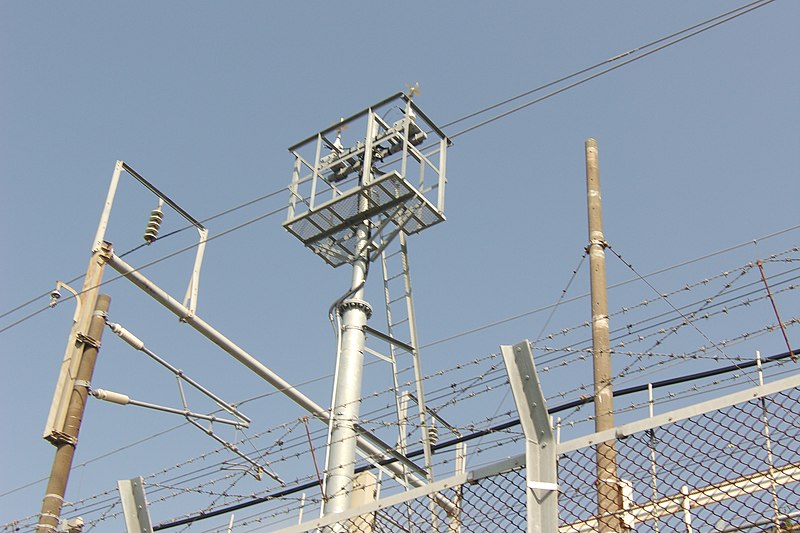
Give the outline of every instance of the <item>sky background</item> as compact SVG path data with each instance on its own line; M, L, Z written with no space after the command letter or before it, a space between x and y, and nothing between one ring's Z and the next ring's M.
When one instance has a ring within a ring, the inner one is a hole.
M69 281L83 274L115 161L124 160L200 221L286 187L294 162L286 147L418 81L422 92L414 100L437 125L450 122L743 5L738 2L474 2L338 3L240 2L235 4L174 2L0 3L0 154L2 245L0 400L7 410L0 456L0 525L38 513L54 449L41 438L74 308L69 301L25 319L46 307L56 280ZM606 240L642 275L744 243L752 243L699 262L610 291L611 312L704 279L798 245L797 125L800 121L799 3L777 0L736 19L456 138L448 154L447 221L409 239L419 335L426 374L485 357L504 345L582 324L591 316L585 297L549 313L532 311L557 302L587 244L584 140L598 139ZM331 269L282 229L280 212L208 243L201 276L198 314L320 404L329 405L335 346L327 315L330 304L349 287L349 269ZM213 440L186 426L135 446L131 444L181 424L179 417L91 401L74 463L92 462L73 471L67 500L74 501L114 489L116 480L146 475L219 447ZM269 386L125 281L117 279L103 288L112 298L110 317L141 337L149 347L232 403L272 391ZM179 404L174 378L106 332L93 384L155 403ZM155 199L129 178L122 178L107 237L119 254L137 247ZM764 302L749 311L688 332L669 349L678 352L737 336L775 319ZM255 432L300 419L305 413L284 397L273 395L248 407ZM145 269L145 275L182 300L194 255L190 251ZM286 205L289 194L280 193L206 223L212 236ZM196 243L196 235L186 231L125 256L136 267ZM591 367L575 364L567 375L542 381L549 396L591 382ZM786 351L782 337L776 332L725 354L722 359ZM483 407L489 415L454 407L451 416L464 425L510 407L502 394ZM637 276L609 252L608 279L612 285ZM693 371L715 362L683 362L637 382ZM776 297L784 319L797 316L797 297L789 291ZM153 515L156 522L204 508L162 505ZM585 262L568 291L571 298L589 290ZM383 309L377 274L366 291L374 309ZM451 136L508 106L444 129ZM162 235L184 225L172 212L166 212ZM386 373L366 384L378 392L392 385ZM93 525L96 531L122 531L119 520ZM307 461L287 478L314 471ZM524 97L511 106L532 100L547 91ZM503 324L463 334L501 320Z

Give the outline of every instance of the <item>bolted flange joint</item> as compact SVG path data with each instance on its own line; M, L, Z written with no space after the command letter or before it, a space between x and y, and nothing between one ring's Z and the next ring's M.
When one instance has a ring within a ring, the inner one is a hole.
M368 320L370 318L372 313L372 309L368 302L358 299L349 299L344 301L339 305L338 309L341 315L348 309L358 309L363 311L366 315Z

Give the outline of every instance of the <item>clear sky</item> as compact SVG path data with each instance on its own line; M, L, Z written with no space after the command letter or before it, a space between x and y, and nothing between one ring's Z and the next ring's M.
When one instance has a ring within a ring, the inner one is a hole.
M290 145L418 81L422 92L414 101L438 124L445 124L738 7L745 2L333 2L86 2L82 4L4 1L0 5L0 153L2 242L0 314L39 299L1 318L0 400L7 410L0 455L0 525L38 512L54 450L41 436L73 312L71 301L11 325L46 306L56 280L71 280L83 273L115 160L124 160L200 220L286 187L291 173ZM759 238L798 225L797 125L800 121L799 3L777 0L740 17L492 123L457 136L448 156L447 221L409 240L420 337L426 374L484 357L504 345L581 324L589 318L589 301L582 299L553 314L536 313L467 335L458 334L557 302L586 247L584 140L598 139L606 240L642 275L758 238L758 242L649 279L656 290L666 292L798 245L797 229L766 240ZM329 305L350 286L347 268L331 269L282 229L283 212L209 242L202 270L198 314L292 383L309 383L300 388L323 406L329 403L335 346L327 316ZM187 426L131 447L132 443L181 424L178 417L91 401L75 459L77 465L122 447L126 449L74 471L67 499L73 501L114 489L116 480L147 475L219 447L214 441ZM112 296L111 317L141 337L151 348L232 403L270 392L270 387L123 280L103 287ZM174 378L106 332L93 384L155 403L179 405ZM138 247L154 199L128 178L120 187L108 236L118 253ZM750 316L737 315L682 338L668 349L678 352L739 335L775 320L764 303ZM249 407L254 433L298 421L305 412L275 394ZM189 252L147 268L146 275L181 299L193 260ZM279 194L208 222L211 236L284 206L289 194ZM195 236L186 231L125 257L137 267L194 243ZM612 311L654 297L653 288L638 282L610 292ZM591 381L590 368L576 365L573 373L544 383L550 396ZM204 508L208 499L189 504L163 505L153 512L156 522ZM777 332L743 349L771 354L786 350ZM542 91L476 118L445 128L450 135L548 91ZM609 284L631 279L636 274L609 253ZM784 318L797 316L797 295L787 291L777 298ZM587 292L588 272L584 263L567 296ZM465 428L483 416L455 408L448 412ZM377 274L367 291L375 309L383 308ZM387 373L367 384L372 392L386 390L392 384ZM288 480L314 472L308 461L285 474ZM96 531L121 531L118 518L94 525ZM502 394L487 408L490 413L510 408ZM690 362L652 379L701 368ZM168 211L163 232L183 225Z

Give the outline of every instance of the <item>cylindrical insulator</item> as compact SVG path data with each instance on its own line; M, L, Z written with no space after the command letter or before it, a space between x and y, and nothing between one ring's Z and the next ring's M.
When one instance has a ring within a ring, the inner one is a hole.
M144 348L144 344L141 340L124 328L119 324L115 323L108 323L109 328L126 342L134 348L138 350L142 350Z
M96 398L110 402L122 405L126 405L130 402L130 398L126 395L119 393L102 389L95 389L90 392Z
M152 210L151 212L147 226L144 235L144 239L147 244L149 244L156 240L161 223L163 219L163 213L160 208Z

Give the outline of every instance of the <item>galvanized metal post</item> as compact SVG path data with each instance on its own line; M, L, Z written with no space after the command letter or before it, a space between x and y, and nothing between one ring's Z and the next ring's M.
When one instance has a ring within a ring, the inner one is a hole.
M556 447L545 399L538 378L529 341L525 340L513 346L500 346L508 375L509 381L526 439L526 482L527 504L527 533L546 533L558 531L557 478Z
M357 231L361 253L353 265L351 289L353 296L344 301L340 306L342 317L342 338L337 371L334 401L331 411L331 427L325 486L326 502L324 508L324 515L342 512L348 509L353 483L357 437L356 426L359 414L365 340L364 327L371 313L370 305L363 300L364 286L366 279L368 261L367 257L368 229L366 224L362 222Z
M125 519L126 527L128 533L152 533L153 531L142 476L128 480L118 480L118 489Z
M87 399L90 384L105 324L105 319L110 303L109 295L100 294L97 298L87 332L83 336L83 352L71 395L61 438L56 444L56 451L37 528L38 533L57 531L63 502Z
M341 348L338 354L336 384L331 412L331 424L325 483L325 496L324 515L342 512L348 509L353 486L357 436L356 426L360 409L364 351L366 340L365 326L372 312L371 307L363 298L369 263L370 230L368 221L363 221L356 228L356 257L352 264L351 297L342 302L339 310L342 316ZM372 168L371 159L374 134L374 115L369 109L363 171L360 180L362 186L370 182ZM359 196L359 213L368 209L367 200L364 196Z
M604 249L607 245L603 234L597 141L591 138L585 142L589 243L587 248L590 258L590 274L593 348L595 424L596 432L614 428L612 377L609 334L609 326ZM621 492L617 477L615 440L597 444L597 479L599 526L601 532L621 530L622 524L618 513L621 509Z

